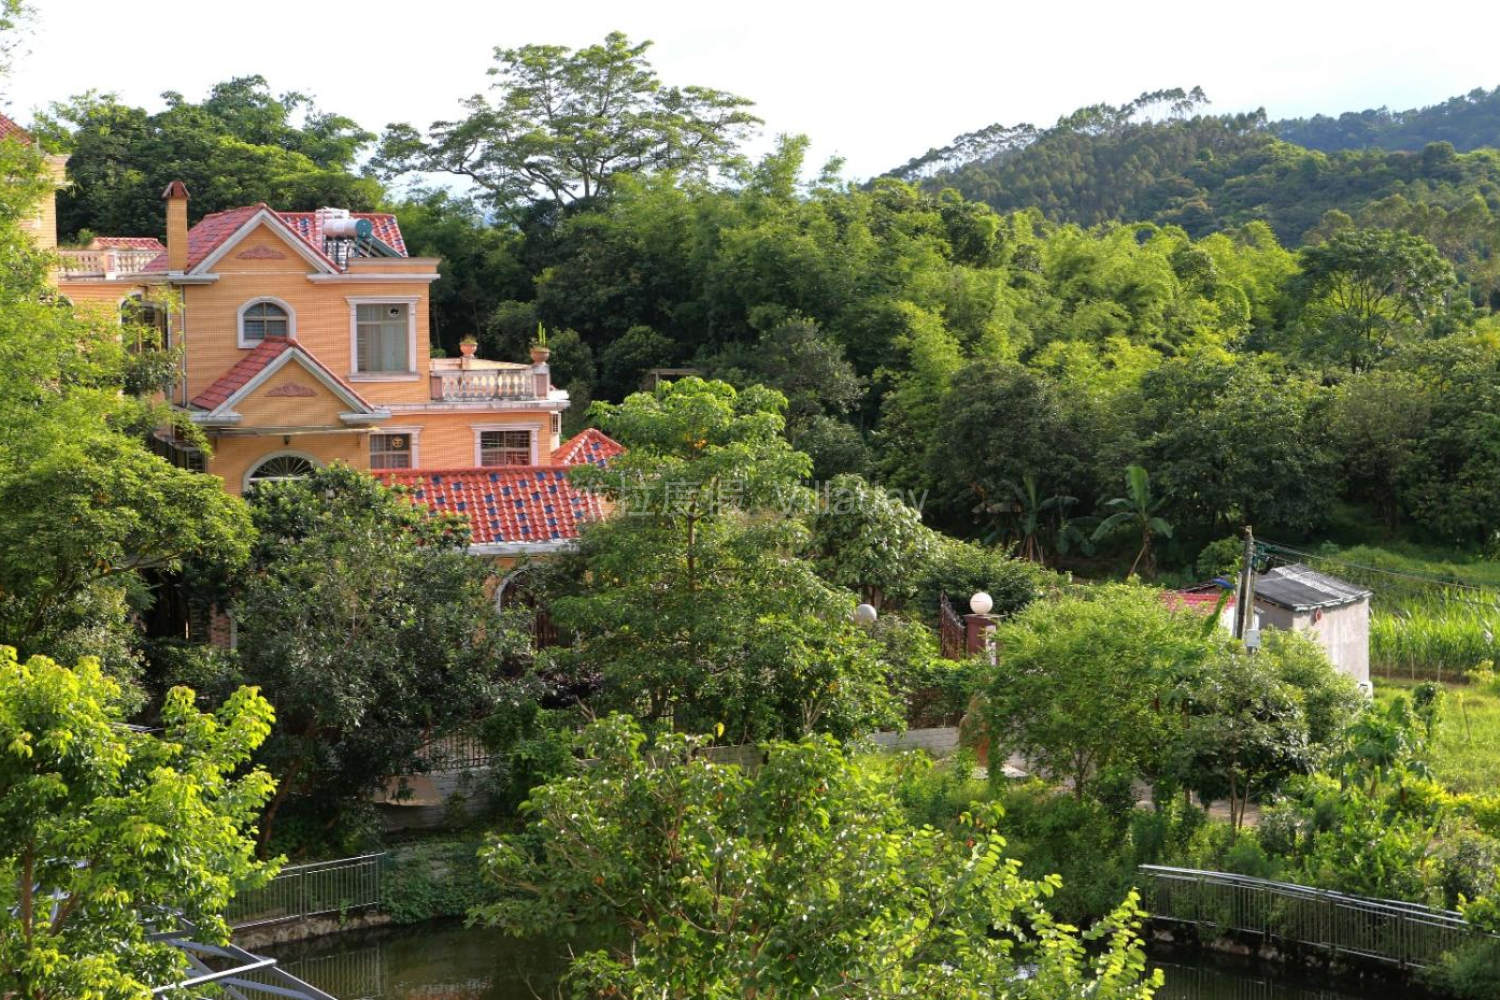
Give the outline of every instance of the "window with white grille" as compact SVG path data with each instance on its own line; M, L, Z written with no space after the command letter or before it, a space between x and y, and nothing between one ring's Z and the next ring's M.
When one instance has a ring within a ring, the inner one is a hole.
M240 314L240 341L242 346L253 346L268 337L289 337L291 332L290 316L287 310L274 302L266 301L259 301L246 306Z

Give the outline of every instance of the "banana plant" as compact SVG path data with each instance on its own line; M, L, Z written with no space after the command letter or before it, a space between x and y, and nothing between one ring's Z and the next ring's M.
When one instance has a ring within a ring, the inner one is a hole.
M1158 513L1165 503L1165 498L1153 498L1148 474L1145 468L1132 464L1125 469L1126 496L1109 499L1103 506L1113 511L1100 523L1093 536L1095 543L1128 529L1139 536L1140 548L1130 568L1129 575L1135 575L1139 569L1147 576L1154 576L1153 539L1158 536L1168 538L1172 537L1173 529Z

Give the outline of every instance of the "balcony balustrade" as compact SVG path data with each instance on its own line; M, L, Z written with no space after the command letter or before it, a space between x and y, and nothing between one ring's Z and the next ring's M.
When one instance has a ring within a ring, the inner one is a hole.
M539 371L532 367L510 369L435 370L431 372L431 398L436 401L451 402L477 402L499 400L534 400L547 398L549 388L549 377L545 370Z
M160 251L152 249L111 248L107 249L62 249L57 251L60 259L59 270L62 275L73 278L90 277L100 277L109 278L140 273L144 270L148 263L160 255Z

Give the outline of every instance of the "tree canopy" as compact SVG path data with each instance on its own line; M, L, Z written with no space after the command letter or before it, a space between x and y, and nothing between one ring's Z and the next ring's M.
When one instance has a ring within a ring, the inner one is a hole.
M234 892L264 882L271 871L254 860L253 825L273 786L267 772L248 763L270 730L273 710L254 688L240 688L212 713L198 711L191 689L175 688L162 705L160 734L127 728L123 688L89 658L71 669L39 656L20 662L11 646L0 646L0 991L23 1000L148 999L159 989L186 978L183 953L153 935L186 918L208 942L228 940L223 912Z
M824 736L768 745L765 764L751 774L694 756L701 742L685 736L665 737L649 749L638 725L619 715L592 725L581 737L582 753L592 760L535 789L527 809L532 819L525 834L502 837L485 851L486 870L507 898L477 912L483 920L520 936L604 922L621 930L622 942L574 956L567 978L589 994L644 996L683 994L707 998L828 996L865 999L914 994L980 1000L1004 980L1017 997L1037 999L1079 995L1120 1000L1147 1000L1156 977L1146 975L1133 896L1088 935L1100 948L1090 953L1074 930L1051 919L1043 906L1055 884L1021 879L987 813L966 816L960 834L909 826L892 796Z
M382 142L378 163L389 176L410 170L458 173L477 184L495 209L512 215L539 194L561 205L606 194L618 173L659 171L702 177L736 162L739 143L759 121L748 112L751 101L703 86L664 86L644 56L651 42L632 43L623 33L613 31L600 43L575 50L556 45L527 45L510 49L496 47L490 71L497 101L477 94L464 100L465 119L434 122L425 139L410 125L389 125Z
M262 844L270 843L287 815L285 843L319 842L324 830L356 828L373 792L390 776L422 770L417 752L430 736L477 720L490 709L519 640L499 617L486 589L486 565L467 554L468 526L459 518L435 517L400 494L347 467L334 465L302 479L258 485L249 507L260 536L230 608L239 624L239 658L223 680L254 682L273 694L280 721L260 757L280 782L261 828Z

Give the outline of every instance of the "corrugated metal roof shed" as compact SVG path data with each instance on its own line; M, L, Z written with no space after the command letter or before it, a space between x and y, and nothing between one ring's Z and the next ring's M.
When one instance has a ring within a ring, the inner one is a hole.
M1370 596L1372 591L1354 584L1315 571L1299 563L1275 568L1257 578L1255 584L1255 597L1294 611L1300 611L1351 604Z

